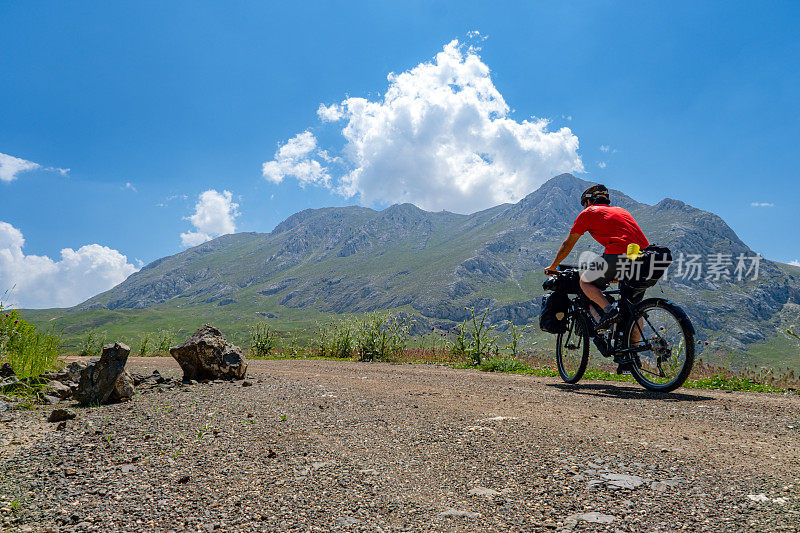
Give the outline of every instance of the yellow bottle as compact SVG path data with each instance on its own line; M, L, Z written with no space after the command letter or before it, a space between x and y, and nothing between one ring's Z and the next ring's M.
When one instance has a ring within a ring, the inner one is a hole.
M639 245L635 243L630 243L627 247L626 257L630 260L636 260L642 253Z

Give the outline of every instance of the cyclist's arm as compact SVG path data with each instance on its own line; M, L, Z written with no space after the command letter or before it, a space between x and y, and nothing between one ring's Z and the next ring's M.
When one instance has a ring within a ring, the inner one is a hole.
M570 253L581 236L580 234L570 233L563 242L560 247L553 262L549 267L545 269L545 272L552 271L552 272L556 271L558 266Z

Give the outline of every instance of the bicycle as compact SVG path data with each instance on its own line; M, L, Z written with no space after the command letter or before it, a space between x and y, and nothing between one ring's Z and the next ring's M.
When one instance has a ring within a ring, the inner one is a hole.
M639 291L636 299L644 294L644 289L635 289L623 280L619 282L619 289L602 291L611 302L616 301L620 312L620 320L606 332L598 332L595 328L597 323L589 310L593 307L600 315L603 311L586 296L577 284L578 268L570 265L560 265L557 272L543 284L544 290L553 290L561 282L567 282L578 289L569 291L569 306L565 317L567 330L557 334L556 360L559 374L566 383L575 384L584 376L589 358L589 338L605 358L613 358L617 364L626 365L637 382L648 390L659 392L670 392L680 387L690 375L695 358L694 327L686 314L678 305L664 298L648 298L634 303L629 295Z

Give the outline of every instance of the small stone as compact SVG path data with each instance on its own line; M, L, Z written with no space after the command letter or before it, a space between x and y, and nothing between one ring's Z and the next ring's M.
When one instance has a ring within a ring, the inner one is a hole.
M501 495L501 493L493 489L485 487L476 487L469 490L468 493L469 495L478 496L483 496L489 498L493 498L493 497Z
M190 480L190 476L188 475L184 475L177 480L177 483L182 484L186 484Z
M67 409L59 408L53 410L47 418L48 422L54 423L69 420L76 418L77 414L73 411Z
M277 453L273 450L270 447L268 450L267 457L269 458L273 458L277 457Z
M56 427L56 431L62 431L66 430L67 426L67 422L66 421L62 421L58 423Z
M245 387L249 387L253 385L253 383L249 381L246 380L242 382L242 386Z
M608 515L597 512L590 512L574 515L573 516L575 520L580 521L591 523L605 524L612 523L615 519L615 517L611 515Z
M637 476L612 473L608 473L606 474L601 474L601 478L607 481L608 485L611 487L626 489L634 489L642 485L644 481L641 477Z

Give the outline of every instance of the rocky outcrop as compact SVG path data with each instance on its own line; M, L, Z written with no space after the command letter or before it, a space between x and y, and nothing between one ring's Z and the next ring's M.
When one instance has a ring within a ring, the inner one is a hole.
M247 368L247 363L240 348L228 342L219 330L210 325L204 325L199 329L183 344L170 348L170 354L178 363L184 372L183 381L195 380L220 379L244 379Z
M80 372L80 380L76 396L77 401L83 405L102 404L128 400L133 396L134 386L132 378L124 369L131 349L126 344L115 342L117 343L104 345L100 359L90 363Z

